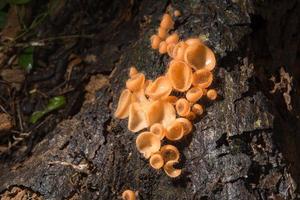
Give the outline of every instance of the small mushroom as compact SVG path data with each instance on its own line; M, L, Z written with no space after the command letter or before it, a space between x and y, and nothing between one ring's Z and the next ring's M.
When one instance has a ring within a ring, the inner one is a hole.
M213 100L215 100L217 98L217 94L216 90L212 89L210 89L206 92L208 93L206 94L208 99Z
M179 60L184 60L184 55L185 51L188 46L185 42L181 41L182 42L178 42L175 46L173 50L173 53L172 54L174 59Z
M145 81L145 75L143 73L139 73L135 75L126 81L126 86L130 91L134 92L139 90L143 88Z
M160 26L161 27L167 30L172 29L174 24L174 23L171 16L170 15L166 13L167 14L164 14L161 21Z
M174 44L178 43L179 39L179 37L177 33L174 33L172 34L166 38L166 43L169 44L174 43Z
M181 122L175 120L171 125L167 127L167 130L165 135L167 139L173 141L177 141L181 139L184 135L184 131L183 126Z
M192 121L196 118L196 114L195 113L191 111L186 117L188 120Z
M129 73L129 77L131 78L135 76L137 73L138 75L138 69L137 71L136 67L132 66L131 68L130 66Z
M160 138L161 141L165 136L166 132L166 131L162 124L158 123L153 124L150 128L150 132L151 132Z
M192 112L198 115L202 115L204 111L203 107L199 104L194 104L192 107Z
M188 119L184 118L178 118L175 120L181 123L183 127L184 135L185 135L189 134L192 130L193 126L192 124Z
M211 49L210 49L206 46L202 44L200 45L192 45L188 46L186 50L185 49L184 59L186 63L196 70L201 69L206 69L210 71L213 70L216 64L216 61L215 56Z
M145 94L149 96L151 99L155 100L169 96L172 90L172 86L168 78L169 77L164 76L160 76L153 82L149 84L145 91Z
M159 27L158 29L158 33L157 33L159 37L163 40L168 36L168 30L162 27Z
M162 41L159 45L159 53L161 54L165 54L167 51L167 43L164 41Z
M177 17L181 16L181 12L179 10L175 10L174 12L174 16Z
M147 127L149 127L148 126L144 110L143 109L141 104L139 103L132 103L129 108L129 116L128 125L128 129L133 132L137 132Z
M205 69L202 69L198 70L193 73L192 84L195 86L202 88L206 88L210 86L213 80L213 75L209 70Z
M174 89L178 91L183 92L187 91L190 87L192 82L192 71L190 67L183 62L174 60L170 63L167 75Z
M130 90L126 89L124 89L121 93L118 103L117 109L116 110L114 114L115 117L120 119L124 119L128 117L129 115L129 107L130 105L133 101L133 96Z
M125 200L136 200L136 198L135 193L131 190L125 190L122 194L122 199Z
M158 49L159 47L160 42L161 44L161 38L157 35L152 35L150 41L151 41L151 45L152 49Z
M191 107L189 102L184 98L180 98L179 101L178 99L175 105L177 113L180 116L186 116L188 115L190 111L190 107Z
M164 160L162 156L159 152L158 152L154 154L150 157L149 162L150 164L153 168L158 170L158 169L162 168L164 164Z
M178 177L181 173L182 170L180 169L175 169L173 166L177 163L179 162L175 161L168 161L164 166L164 170L167 175L172 178Z
M136 139L136 146L138 151L143 154L143 156L147 159L153 154L156 152L158 152L161 146L161 142L159 138L154 134L150 132L142 132L141 135L140 133Z
M199 87L192 87L191 89L187 91L186 96L186 98L188 101L193 103L198 101L203 95L203 90Z
M160 152L163 157L165 163L166 162L171 161L171 160L174 161L178 161L180 157L180 154L178 150L175 146L171 145L167 144L169 145L165 145L161 147Z

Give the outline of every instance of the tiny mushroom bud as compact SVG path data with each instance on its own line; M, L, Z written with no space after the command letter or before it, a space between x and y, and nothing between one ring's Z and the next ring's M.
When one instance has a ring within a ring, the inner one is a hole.
M177 141L181 139L184 135L184 131L182 123L179 122L175 120L168 128L167 126L166 138L169 140L173 141Z
M141 135L140 133L136 139L136 146L138 151L143 154L143 156L147 159L153 154L156 152L158 152L161 146L161 142L159 138L154 134L150 132L142 132Z
M138 74L138 69L137 71L136 67L132 66L131 68L130 66L129 73L129 77L131 78L137 74Z
M126 81L126 86L130 91L134 92L139 90L143 88L145 81L145 75L143 73L139 73L135 75Z
M187 91L186 96L186 98L188 101L193 103L198 101L203 95L203 92L201 88L197 87L192 87L191 89Z
M151 39L151 45L152 49L158 49L159 47L160 42L161 44L161 38L157 35L152 35L150 41Z
M167 75L174 89L178 91L183 92L187 91L190 87L192 82L192 71L190 67L183 62L174 60L170 63Z
M181 12L179 10L175 10L174 12L174 16L177 17L181 16Z
M165 136L166 132L166 131L162 124L158 123L153 124L150 128L150 132L151 132L160 138L161 141Z
M180 155L179 151L175 146L171 145L165 145L161 147L160 152L163 157L165 163L166 162L167 162L171 160L174 161L178 161L180 157Z
M179 116L187 116L189 114L190 110L190 103L184 98L179 98L181 99L177 100L176 105L175 104L177 113Z
M164 160L162 156L158 151L157 153L153 154L150 158L149 162L151 166L155 169L159 169L163 167L164 163Z
M215 100L217 98L217 94L216 90L212 89L209 89L207 92L207 98L211 100Z
M167 43L164 41L162 41L159 45L159 53L161 54L165 54L167 51Z
M179 39L179 37L177 33L173 33L173 34L169 36L166 38L166 42L167 44L174 43L176 43L174 44L178 43Z
M192 84L197 87L204 88L206 88L210 86L213 80L213 76L211 72L209 70L205 69L201 69L196 71L193 73L192 81Z
M192 112L193 112L198 115L202 115L204 111L202 106L199 104L194 104L192 107Z
M122 194L122 199L125 200L136 200L136 198L135 193L131 190L125 190Z
M171 16L170 15L166 13L166 14L163 15L160 25L160 27L165 28L167 30L172 29L174 24L174 23Z
M159 27L158 30L158 35L163 41L168 35L168 33L167 29L163 28L164 27Z
M175 161L168 161L164 166L164 170L167 175L172 178L178 177L181 173L181 169L176 169L172 166L179 162Z

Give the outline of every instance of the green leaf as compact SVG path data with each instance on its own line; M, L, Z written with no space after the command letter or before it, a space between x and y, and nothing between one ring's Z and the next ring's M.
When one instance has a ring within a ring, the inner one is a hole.
M46 113L45 111L36 111L34 112L33 112L30 118L30 123L35 124L39 119L43 117Z
M7 1L5 0L0 0L0 10L4 8L7 4Z
M6 23L7 13L6 13L2 11L0 11L0 29L3 29Z
M11 4L25 4L31 1L32 0L9 0L7 1Z
M66 104L66 100L64 96L57 96L55 97L54 97L50 99L48 104L46 108L47 111L49 112L53 110L58 109L62 107Z
M18 63L22 68L28 72L30 72L30 71L33 67L33 47L27 47L22 53L19 57Z

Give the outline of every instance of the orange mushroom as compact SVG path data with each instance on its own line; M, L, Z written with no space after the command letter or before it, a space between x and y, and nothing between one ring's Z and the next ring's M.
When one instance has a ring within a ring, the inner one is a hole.
M125 200L136 200L136 198L135 193L131 190L125 190L122 194L122 199Z
M178 91L183 92L187 91L190 87L192 82L192 71L190 67L183 62L174 60L170 63L167 75L174 89Z
M178 42L175 46L173 50L173 53L172 54L174 59L178 60L182 60L184 59L184 55L185 51L188 46L185 42L181 41L182 42Z
M167 43L164 41L162 41L159 45L159 53L161 54L165 54L167 51Z
M162 156L158 151L157 153L153 154L150 158L149 162L151 166L155 169L159 169L163 167L164 163L164 160Z
M167 44L176 43L174 44L178 43L179 39L179 37L177 33L174 33L172 34L166 38L166 42Z
M189 134L192 130L193 126L192 124L188 119L184 118L178 118L175 120L181 123L183 127L184 135L185 135Z
M213 80L213 76L211 72L209 70L205 69L201 69L199 70L198 70L193 73L192 84L195 86L202 88L206 88L210 86Z
M152 49L158 49L159 47L160 42L161 44L161 38L157 35L152 35L150 41L151 41L151 45Z
M196 114L195 113L191 111L186 117L188 120L192 121L196 118Z
M199 104L195 104L192 106L192 110L195 114L199 115L202 115L204 111L202 106Z
M181 139L184 135L184 130L183 126L181 122L175 120L171 125L167 127L167 130L165 135L167 139L173 141L177 141Z
M161 146L161 142L159 138L154 134L150 132L141 132L136 139L136 146L138 151L143 154L143 156L147 159L153 154L159 151L159 150Z
M171 160L174 161L178 161L180 157L180 155L179 151L175 146L171 145L167 144L169 145L165 145L161 147L160 152L164 160L164 162L167 162Z
M124 89L121 93L118 103L117 109L116 110L114 114L115 117L120 119L124 119L128 117L129 115L129 107L133 100L134 99L132 94L130 90L126 89Z
M168 161L164 166L164 170L167 175L172 178L178 177L181 173L182 170L180 169L176 169L175 170L174 165L179 162L175 161Z
M185 43L190 46L193 45L202 45L202 41L198 38L190 38L186 40Z
M166 13L167 14L164 14L161 21L160 26L161 27L167 30L172 29L174 24L174 23L171 16L170 15Z
M165 39L168 35L168 30L162 27L159 27L158 30L158 34L157 32L158 36L162 39Z
M176 45L175 43L169 43L167 46L167 52L169 56L173 58L173 55L174 49Z
M129 77L131 78L137 74L138 74L138 69L137 71L136 67L132 66L131 68L130 66L129 73Z
M174 16L177 17L181 16L181 12L179 10L175 10L174 12Z
M197 87L192 87L191 89L187 91L186 96L186 98L188 101L193 103L198 101L203 95L203 90L201 88Z
M177 100L175 107L176 107L177 114L180 116L187 116L189 114L190 110L190 103L184 98L179 98L181 99Z
M143 73L139 73L135 75L126 81L126 86L129 90L135 92L133 91L137 91L143 88L145 80L145 75Z
M172 89L172 86L169 80L166 76L160 76L153 82L149 84L145 91L145 94L149 96L150 98L154 100L167 97L171 93Z
M210 49L206 46L202 44L201 45L197 44L199 45L192 45L188 46L186 50L185 49L184 59L186 63L196 70L201 69L206 69L210 71L213 70L216 64L216 61L215 56L211 49Z
M217 94L216 90L212 89L210 89L207 91L207 95L208 99L213 100L215 100L217 98Z
M152 102L151 102L149 106L146 109L146 117L148 125L150 126L155 123L160 123L165 127L172 123L171 122L175 120L176 116L176 112L173 105L167 102L160 100L156 100Z
M161 141L165 136L166 131L162 124L158 123L153 124L150 128L150 132L151 132L160 138Z
M132 103L129 108L129 116L128 125L128 129L133 132L137 132L147 127L149 127L148 126L144 110L143 109L141 104L139 103Z

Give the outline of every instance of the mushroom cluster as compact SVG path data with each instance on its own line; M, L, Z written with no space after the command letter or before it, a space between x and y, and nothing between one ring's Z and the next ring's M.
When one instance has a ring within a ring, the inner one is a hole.
M173 28L174 23L172 17L168 14L164 14L156 35L151 36L151 47L158 50L160 54L167 54L172 58L165 73L154 80L148 80L143 73L138 71L135 67L131 67L129 71L129 78L126 82L126 88L121 93L115 114L115 118L124 119L128 117L128 129L133 132L143 131L136 137L136 145L137 149L149 162L154 169L159 169L163 168L166 174L170 177L178 177L181 173L181 169L174 168L174 165L179 162L180 154L178 150L175 146L169 144L161 146L164 139L168 141L178 141L187 135L192 132L192 121L198 116L203 114L204 110L203 105L199 104L199 100L204 96L211 101L217 99L217 92L213 89L208 89L213 81L213 76L212 71L215 67L216 61L213 51L208 47L198 38L189 38L181 41L177 33L168 34Z

